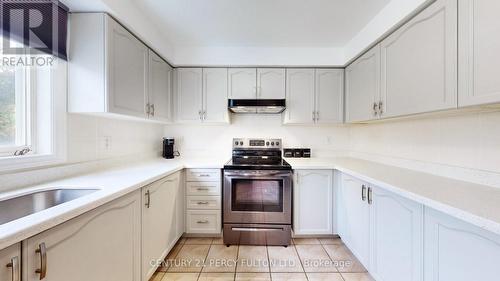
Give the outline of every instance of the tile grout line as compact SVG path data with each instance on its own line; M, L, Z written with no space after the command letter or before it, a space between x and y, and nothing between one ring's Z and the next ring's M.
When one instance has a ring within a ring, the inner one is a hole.
M236 264L234 273L234 277L233 280L236 280L237 269L239 261L240 247L240 245L238 245L236 260Z
M207 260L212 246L213 240L212 238L211 243L212 244L208 244L209 246L209 248L206 255L204 261L203 259L203 264L200 271L199 271L198 275L197 280L199 280L203 271L204 267L205 269L205 264Z
M305 270L302 260L302 259L296 247L296 244L294 243L293 247L299 259L299 261L301 265L302 268L307 280L309 281L309 278L306 271Z
M269 254L269 250L268 245L264 246L266 247L266 252L268 264L269 274L270 280L272 281L271 267L271 263Z

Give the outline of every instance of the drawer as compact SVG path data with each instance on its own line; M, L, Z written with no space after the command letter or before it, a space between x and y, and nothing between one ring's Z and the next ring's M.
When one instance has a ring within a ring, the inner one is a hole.
M220 182L221 180L221 173L220 169L188 169L186 175L186 181L199 182Z
M221 210L221 197L219 196L187 196L186 199L186 208L189 209L204 209Z
M217 196L221 195L221 183L219 182L187 182L186 185L186 195L205 196Z
M219 234L221 231L221 210L187 210L186 215L186 233L212 234Z

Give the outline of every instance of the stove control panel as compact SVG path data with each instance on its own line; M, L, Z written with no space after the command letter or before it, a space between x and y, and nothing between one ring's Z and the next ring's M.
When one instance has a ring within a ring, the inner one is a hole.
M252 149L277 149L281 150L282 146L282 142L281 139L256 139L240 138L237 138L233 139L233 150L236 149L245 149L243 148Z

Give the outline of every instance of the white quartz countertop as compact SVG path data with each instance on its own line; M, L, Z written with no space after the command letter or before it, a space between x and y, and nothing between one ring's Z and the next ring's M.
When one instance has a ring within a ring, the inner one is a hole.
M385 189L439 211L460 219L484 229L500 235L500 188L491 187L457 180L382 164L353 158L320 158L300 159L286 158L294 169L335 169Z
M99 172L85 174L75 177L67 178L30 187L10 192L0 193L0 200L6 199L34 192L57 188L94 189L100 189L91 194L7 223L0 226L0 249L4 248L44 231L100 206L162 178L185 168L215 168L220 169L228 159L204 158L199 159L185 158L170 160L160 158L153 160L140 162L135 164L107 169Z

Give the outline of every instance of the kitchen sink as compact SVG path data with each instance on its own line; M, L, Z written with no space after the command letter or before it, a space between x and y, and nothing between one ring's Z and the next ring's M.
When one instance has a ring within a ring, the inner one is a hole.
M98 189L69 189L60 188L37 192L35 192L1 201L0 202L0 225L4 224L9 222L35 213L73 200L92 193L98 191Z

